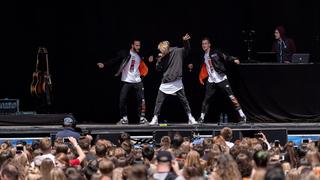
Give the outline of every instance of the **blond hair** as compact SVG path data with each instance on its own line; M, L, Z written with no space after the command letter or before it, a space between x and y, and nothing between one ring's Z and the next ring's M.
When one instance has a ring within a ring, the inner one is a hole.
M57 167L56 167L52 169L51 170L49 174L50 179L53 180L62 180L66 179L65 175L62 169L61 169Z
M193 150L191 150L188 154L186 158L184 166L187 167L197 167L201 165L200 162L200 155L197 151Z
M159 43L158 48L161 52L162 53L168 52L170 45L169 41L163 41Z
M27 172L28 170L27 175L25 178L25 180L38 180L42 178L39 168L35 167L31 167L27 170Z

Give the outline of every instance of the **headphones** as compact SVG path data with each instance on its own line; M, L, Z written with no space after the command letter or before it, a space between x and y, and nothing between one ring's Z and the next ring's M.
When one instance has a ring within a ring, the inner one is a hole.
M74 118L70 117L66 117L65 116L64 121L63 125L65 126L70 126L74 127L76 126L76 120ZM66 120L70 121L67 123L71 122L71 124L69 125L70 124L66 125L65 122Z

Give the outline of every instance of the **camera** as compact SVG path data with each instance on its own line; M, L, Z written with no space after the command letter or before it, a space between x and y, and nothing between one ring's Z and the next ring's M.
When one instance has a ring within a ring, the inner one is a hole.
M16 151L17 153L21 153L23 150L23 146L16 146Z
M134 146L134 149L141 149L142 148L140 144L136 144L132 146Z
M204 138L196 137L197 138L193 138L192 141L192 145L196 146L197 145L202 145L204 140Z
M309 143L309 140L308 139L304 139L303 138L302 143L305 144Z
M258 138L263 138L262 134L260 133L255 133L254 136L255 138L260 139Z
M149 144L147 145L151 148L154 148L154 144Z
M63 143L69 143L71 141L66 137L63 138Z

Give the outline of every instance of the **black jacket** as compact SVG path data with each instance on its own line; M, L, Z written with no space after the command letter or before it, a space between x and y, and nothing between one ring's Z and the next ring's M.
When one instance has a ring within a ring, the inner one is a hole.
M119 62L120 60L121 62L119 68L116 73L115 76L120 76L121 73L124 68L129 61L131 57L130 52L130 50L122 50L118 52L116 57L113 58L108 60L109 61L103 62L104 65L109 66L113 65Z
M123 70L129 61L131 57L130 50L122 50L118 52L116 57L112 58L105 62L104 63L103 61L104 65L109 66L113 65L121 61L120 65L115 75L116 76L120 76ZM141 58L140 66L143 62L143 57L140 56L140 54L139 55ZM144 66L144 71L148 71L146 66ZM141 74L147 74L140 72L141 76L144 76ZM139 69L140 71L140 68Z
M296 48L295 44L293 40L289 38L285 38L282 40L277 40L273 43L272 47L272 51L277 53L277 61L281 63L285 62L286 61L291 62L292 60L292 54L296 52Z
M225 53L217 49L210 49L209 56L216 72L220 74L222 73L226 74L227 70L228 63L233 63L236 58ZM203 55L203 62L205 62L204 53Z

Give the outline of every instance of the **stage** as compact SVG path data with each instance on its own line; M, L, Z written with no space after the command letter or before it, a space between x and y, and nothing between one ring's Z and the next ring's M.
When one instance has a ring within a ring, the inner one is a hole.
M81 123L76 126L84 132L90 132L94 138L105 138L110 140L115 143L117 143L117 139L122 132L128 132L133 138L144 139L152 139L158 143L162 136L168 135L171 136L176 132L180 133L184 136L192 138L196 135L204 137L211 137L219 134L220 130L224 127L230 127L234 133L234 139L239 139L243 137L253 137L255 133L260 132L265 133L269 141L279 140L284 145L288 140L288 136L293 135L320 135L320 123L303 123L302 119L300 123L256 123L248 122L243 124L233 123L218 124L216 123L207 123L196 125L192 125L175 123L161 124L154 126L135 124L124 125L88 123ZM31 138L54 137L57 132L62 129L62 118L66 116L66 114L57 114L53 115L40 115L38 121L33 121L33 124L27 124L23 125L15 120L15 125L0 126L0 134L1 140L10 139ZM48 123L51 119L51 124L44 125L43 123ZM33 117L37 117L37 115L28 115ZM15 118L11 116L12 120ZM19 116L20 120L23 118Z

